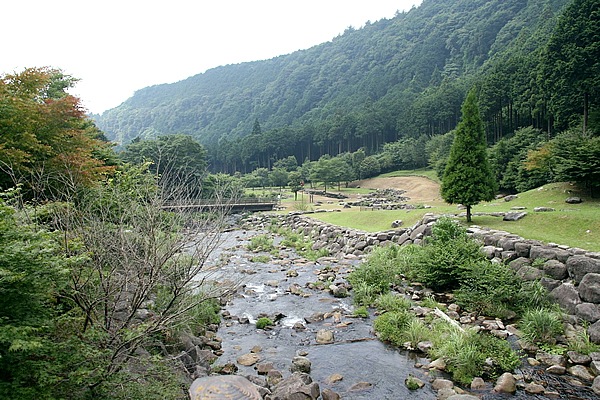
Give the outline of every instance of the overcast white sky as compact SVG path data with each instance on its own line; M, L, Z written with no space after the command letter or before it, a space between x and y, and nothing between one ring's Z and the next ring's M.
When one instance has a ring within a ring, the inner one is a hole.
M2 20L0 27L0 74L18 72L27 67L49 66L58 68L81 80L72 92L80 97L88 110L97 114L117 106L133 95L134 91L150 85L175 82L217 66L266 59L304 49L331 40L350 26L359 28L366 22L393 17L397 10L403 11L420 4L420 0L167 0L3 0L0 9Z

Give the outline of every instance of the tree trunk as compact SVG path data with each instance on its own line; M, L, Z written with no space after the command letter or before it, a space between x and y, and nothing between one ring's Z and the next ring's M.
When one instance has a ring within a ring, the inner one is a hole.
M471 217L471 205L467 205L466 208L466 212L467 222L472 222Z

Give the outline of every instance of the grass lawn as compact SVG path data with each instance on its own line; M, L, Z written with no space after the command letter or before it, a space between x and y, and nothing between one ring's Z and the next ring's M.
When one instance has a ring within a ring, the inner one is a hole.
M510 222L498 217L474 215L471 224L510 232L528 239L534 239L549 243L554 243L577 247L592 251L600 251L600 199L592 199L584 193L578 192L575 187L567 183L554 183L543 187L519 194L517 199L507 202L503 199L480 204L472 208L473 213L484 212L508 212L513 207L526 207L527 216L519 221ZM455 205L436 205L429 209L382 211L359 211L355 208L336 213L325 213L311 214L311 217L333 224L373 232L391 229L391 223L395 220L402 220L405 227L411 226L426 213L445 214L458 212ZM585 201L580 204L565 204L565 198L575 195L582 197ZM556 210L551 212L533 212L534 207L550 207ZM466 225L466 220L462 217L462 222Z

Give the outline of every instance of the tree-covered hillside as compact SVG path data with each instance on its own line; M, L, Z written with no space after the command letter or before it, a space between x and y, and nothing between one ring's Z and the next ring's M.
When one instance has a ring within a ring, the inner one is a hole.
M387 19L365 24L361 29L350 29L329 42L273 59L218 67L180 82L141 89L120 106L95 117L98 125L110 138L120 143L126 143L137 137L150 138L167 134L190 134L208 147L212 166L225 171L247 171L257 166L270 167L273 161L292 154L300 161L364 148L371 153L380 149L383 144L407 137L431 136L448 132L456 126L467 90L475 83L480 87L480 103L489 142L494 142L521 126L551 129L554 122L544 85L539 80L539 58L553 31L566 0L424 0L421 6Z

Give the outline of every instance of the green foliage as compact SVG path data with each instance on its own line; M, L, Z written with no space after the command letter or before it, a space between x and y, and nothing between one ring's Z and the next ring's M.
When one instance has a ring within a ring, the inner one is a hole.
M353 316L361 318L367 318L369 317L369 313L367 307L363 306L359 306L361 307L357 307L354 309Z
M556 343L556 337L564 332L564 327L561 313L553 310L540 308L541 309L533 309L525 312L518 326L522 332L523 338L531 343L550 344Z
M257 329L264 329L267 327L273 326L274 325L273 321L269 318L265 317L262 317L257 320L256 325Z
M577 352L581 354L588 354L600 351L600 345L592 342L587 331L588 324L584 324L581 328L576 331L574 336L568 340L568 349Z
M411 301L405 298L390 292L379 295L375 301L375 305L377 309L381 312L387 312L408 310L412 305Z
M422 385L420 381L415 378L415 377L411 375L405 380L405 384L408 389L411 390L418 390L421 386Z
M362 29L349 29L329 42L273 59L220 67L177 83L140 89L124 104L97 117L99 125L117 142L126 143L141 133L146 138L178 132L194 135L211 149L212 165L218 170L248 172L256 167L271 168L273 160L284 159L293 154L297 160L316 159L323 154L335 155L363 148L370 156L384 145L402 139L443 134L455 128L467 88L475 81L483 81L484 97L482 107L489 136L497 139L521 126L547 127L552 117L545 106L548 95L537 81L540 48L545 46L556 23L556 16L567 0L519 2L515 1L441 0L437 2L424 2L413 11L366 24ZM262 129L255 129L259 119Z
M482 201L489 201L493 199L496 191L496 184L488 162L486 149L487 145L485 137L483 124L477 103L476 90L471 90L463 104L462 111L462 118L455 131L454 140L442 179L441 194L445 201L451 204L461 204L467 207L467 222L471 222L471 206L475 205Z
M375 320L373 326L378 335L381 340L385 341L397 346L401 346L406 342L404 333L412 320L416 318L413 314L405 310L389 312L379 315Z
M456 329L447 329L445 333L434 336L434 346L429 355L435 358L442 358L446 361L447 369L452 375L453 379L463 384L469 384L474 377L482 377L495 378L503 372L514 370L520 363L519 357L510 347L509 343L504 340L496 338L487 334L481 334L474 330L460 331Z
M255 236L250 239L250 243L247 245L247 249L254 252L269 252L274 250L273 239L269 235L265 234L262 234Z
M271 259L272 258L268 255L254 255L256 256L252 256L250 259L251 262L260 263L266 263L270 261Z
M486 259L480 248L480 244L466 235L466 229L449 219L443 218L436 222L432 229L432 236L428 240L422 251L413 261L416 273L425 285L435 290L445 290L458 288L468 270L475 264Z

